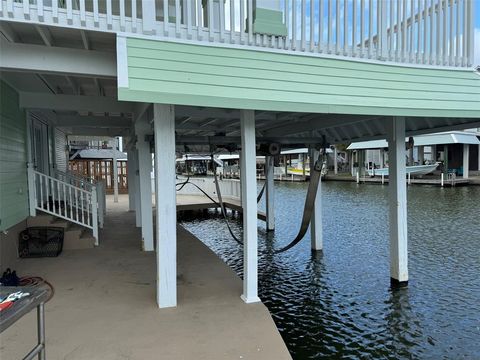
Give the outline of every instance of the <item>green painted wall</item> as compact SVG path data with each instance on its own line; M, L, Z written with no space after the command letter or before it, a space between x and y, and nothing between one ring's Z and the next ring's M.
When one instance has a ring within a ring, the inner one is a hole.
M170 42L132 38L127 38L128 88L119 88L118 97L122 100L262 110L408 116L479 117L480 109L480 76L472 71L418 68L298 55L286 53Z
M28 215L28 197L27 174L26 166L27 160L27 147L26 116L24 111L19 108L18 95L15 90L5 83L0 80L0 222L0 231L5 230L25 219Z

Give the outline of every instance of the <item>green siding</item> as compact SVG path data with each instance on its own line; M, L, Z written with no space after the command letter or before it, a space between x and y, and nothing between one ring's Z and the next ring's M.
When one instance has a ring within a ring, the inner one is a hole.
M25 219L28 215L28 193L26 163L27 163L27 146L26 119L24 111L19 108L18 95L12 88L2 81L0 81L0 221L0 231L5 230Z
M262 110L412 116L477 117L480 111L480 76L472 71L420 68L297 55L286 53L180 43L132 38L127 38L128 88L119 88L118 98L122 100Z

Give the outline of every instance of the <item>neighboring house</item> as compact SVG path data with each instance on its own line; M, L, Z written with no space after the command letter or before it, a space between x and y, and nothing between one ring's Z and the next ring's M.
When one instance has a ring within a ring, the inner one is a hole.
M128 177L127 154L118 150L117 139L108 138L94 141L83 139L77 136L74 140L69 137L69 155L68 170L72 173L91 178L97 181L103 181L105 184L106 194L114 194L116 186L119 194L123 194L128 193ZM112 175L117 173L117 179Z
M9 232L1 235L2 265L7 264L18 231L25 227L25 218L45 212L79 224L92 232L98 243L98 226L102 225L101 184L63 175L67 160L65 135L123 137L127 151L130 210L135 210L142 229L142 249L157 252L157 304L163 308L177 305L175 170L176 149L199 147L211 151L219 147L241 150L242 204L244 211L244 284L242 298L247 303L259 301L257 289L257 260L256 145L267 146L277 142L284 147L317 149L325 145L388 138L391 142L389 167L396 170L390 180L390 210L391 282L402 284L408 280L407 257L406 204L403 144L406 137L436 132L466 129L480 126L480 74L473 69L473 1L442 2L449 8L439 12L425 1L421 8L405 6L405 0L377 1L375 7L362 2L323 1L321 8L305 1L242 0L238 1L198 0L13 1L0 0L0 42L1 96L0 171L1 177L0 230ZM155 159L156 202L155 247L151 183L152 153ZM321 226L317 223L312 234L312 248L321 250ZM273 173L273 161L268 155L267 183ZM321 208L317 208L311 224L321 220ZM430 25L440 23L452 30L448 33ZM273 207L272 185L266 191ZM450 15L455 10L456 28Z

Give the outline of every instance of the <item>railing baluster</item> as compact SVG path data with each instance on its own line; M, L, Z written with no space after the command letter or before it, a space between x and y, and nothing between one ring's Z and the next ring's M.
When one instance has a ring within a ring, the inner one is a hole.
M73 7L72 0L66 0L65 5L66 5L67 15L67 22L70 24L74 23L73 22Z
M80 190L80 197L81 211L81 215L82 223L85 223L85 217L84 200L84 194L83 190Z
M106 0L106 4L107 20L107 27L108 29L112 29L112 0Z
M223 0L219 2L219 17L220 37L220 42L224 42L225 40L225 33L224 35L225 27L225 13L224 0Z
M314 0L310 0L310 51L313 52L315 48L315 15Z
M370 58L372 57L373 39L373 0L369 0L369 10L368 19L369 23L368 38L368 58Z
M323 51L323 17L324 5L323 0L319 0L319 31L318 46L318 50L321 54Z
M301 23L300 21L301 29L301 51L305 51L306 45L306 0L301 0Z
M296 6L297 8L296 0L292 0L292 31L291 48L294 50L296 50L296 42L297 44L296 38L297 34L296 29L297 25L297 21Z
M79 198L78 191L79 191L76 187L74 190L75 203L76 207L76 221L79 221L79 206L80 206L79 202Z
M291 45L290 36L291 36L290 27L290 17L289 0L285 0L284 7L285 24L287 29L287 35L285 39L285 45L284 43L285 49L290 49Z
M395 28L396 28L396 34L395 59L396 61L400 61L401 38L401 0L396 0L397 2L397 20Z
M137 31L137 5L136 0L131 0L131 21L132 31L135 32Z
M469 22L468 20L469 14L467 10L467 1L469 0L463 0L462 3L463 12L462 10L463 31L462 42L463 42L462 51L462 60L461 64L462 66L466 66L467 60L467 49L469 37L468 33L469 31L468 26Z
M39 20L42 21L44 20L44 5L43 0L37 0L37 12ZM1 8L3 6L1 5L0 5Z
M201 41L203 37L202 34L203 30L202 29L203 26L202 21L202 7L201 0L197 0L197 23L197 40Z
M79 5L80 17L81 23L84 27L86 23L86 13L85 4L85 0L79 0Z
M410 24L409 28L410 34L409 32L410 37L409 46L409 51L408 49L409 54L408 58L410 63L414 62L413 61L414 51L414 29L415 23L414 4L414 0L410 0Z
M450 38L449 45L449 65L453 65L454 63L454 59L453 55L454 51L454 5L453 0L449 0L449 22L450 20L449 27L449 40Z
M420 53L421 45L422 33L421 28L422 20L421 22L422 16L421 0L416 0L418 1L417 6L417 42L416 49L415 62L419 64L420 58Z
M35 173L34 176L37 177L38 177L39 181L38 180L40 191L40 201L39 208L40 206L43 210L44 208L45 203L44 200L44 190L43 177L38 174Z
M402 57L400 61L405 62L406 58L407 44L407 0L403 0L402 22Z
M436 15L436 31L435 35L436 41L435 60L434 63L439 64L440 64L441 58L441 52L440 48L441 40L441 13L442 13L440 0L436 0L436 4L434 6L434 10L436 7L437 11L435 11Z
M181 24L181 17L180 0L175 0L175 22L176 36L179 37L181 36L180 28Z
M442 54L442 65L446 65L447 63L447 27L447 13L448 15L447 8L447 0L440 0L440 2L442 10L442 44L441 48Z
M46 207L49 211L50 209L50 180L49 178L45 178L46 182Z
M343 49L343 53L346 57L348 54L348 26L349 22L348 15L348 1L346 0L344 0L344 4L343 2L344 8L344 24Z
M72 187L70 186L68 186L69 192L69 200L70 210L69 217L73 219L73 211L72 194Z
M364 17L365 9L365 0L361 0L360 19L360 52L361 52L360 56L363 57L364 55L364 51L365 31L365 15ZM330 28L330 23L329 26Z
M60 187L60 183L59 181L55 181L57 186L56 185L57 189L57 197L58 209L58 213L61 214L61 198Z
M168 0L163 0L163 18L164 32L164 36L168 36L169 34L169 7Z
M12 17L13 17L14 10L12 9L14 9L13 4L13 0L7 0L7 4L6 2L7 7L7 11L9 16ZM53 0L51 1L56 1L54 0Z
M52 15L54 22L58 22L58 1L60 0L52 0Z
M230 43L235 43L235 7L234 0L230 0Z
M248 0L247 2L248 6L247 5L248 15L248 42L251 46L253 42L253 2L252 0Z
M186 16L187 34L187 39L191 39L192 37L192 13L191 15L192 9L192 1L186 1L186 10L185 8Z
M353 0L353 4L352 21L352 38L351 36L352 44L352 56L354 57L358 56L357 51L357 45L356 47L357 41L357 34L356 36L357 28L357 1L359 0Z
M99 11L98 0L93 0L93 10L94 23L98 28L99 22Z
M125 31L126 22L125 15L125 1L127 0L118 0L119 2L120 23L120 29L121 31Z
M475 59L474 58L475 38L474 40L475 35L474 28L474 14L475 10L474 5L475 7L473 0L469 0L467 4L467 8L465 11L466 17L467 15L468 31L467 56L466 66L471 67Z
M23 0L23 10L24 18L26 19L30 19L30 5L29 0ZM3 4L2 5L3 7Z
M430 18L429 17L430 23L430 27L429 52L429 63L432 64L434 63L434 30L434 0L430 0L429 14Z
M213 0L207 0L207 10L208 12L207 21L209 36L209 41L213 41L214 39L214 21L213 4ZM249 34L251 31L249 27L249 29Z
M335 46L335 53L338 55L340 52L340 19L341 21L340 14L340 0L336 0L336 6L335 19L336 27Z

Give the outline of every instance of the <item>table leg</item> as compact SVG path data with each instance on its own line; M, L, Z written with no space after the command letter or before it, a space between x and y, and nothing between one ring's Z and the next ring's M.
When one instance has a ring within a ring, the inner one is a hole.
M41 360L45 360L45 320L44 303L40 303L37 308L37 315L38 337L38 344L42 346L42 348L38 354L38 359Z

